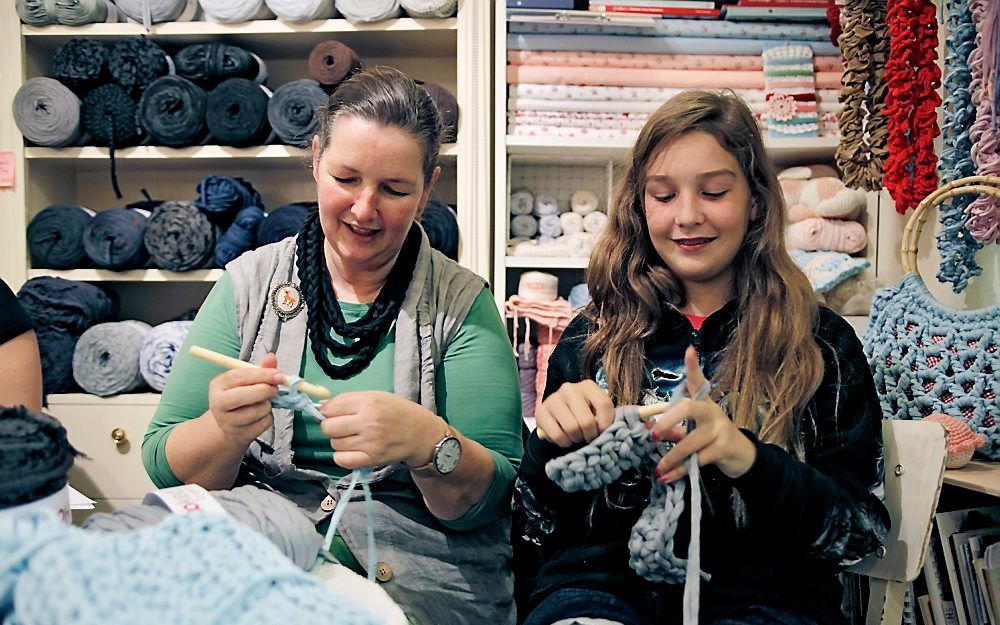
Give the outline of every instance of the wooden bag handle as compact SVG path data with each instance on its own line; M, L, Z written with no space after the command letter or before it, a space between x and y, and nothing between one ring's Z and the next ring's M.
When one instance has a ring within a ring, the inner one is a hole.
M955 180L937 189L922 200L908 220L904 228L903 237L900 251L903 269L904 273L914 273L920 276L917 264L918 242L923 225L931 211L945 201L958 195L969 194L988 194L1000 199L1000 176L970 176Z

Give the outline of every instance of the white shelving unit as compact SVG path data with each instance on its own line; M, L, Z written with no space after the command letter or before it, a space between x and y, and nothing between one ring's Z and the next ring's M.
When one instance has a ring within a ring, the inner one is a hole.
M171 54L186 44L220 41L246 48L266 61L270 88L308 76L308 54L316 44L333 38L353 48L366 65L390 65L419 80L440 84L455 94L461 112L457 140L441 149L443 172L433 196L456 205L461 236L460 263L489 279L492 266L490 246L489 126L477 122L489 118L491 19L488 5L475 0L459 0L457 16L447 19L395 19L372 24L352 24L341 18L294 24L275 19L229 25L206 22L179 22L154 25L149 31L134 23L35 27L20 24L13 2L0 5L0 39L7 41L5 61L0 67L0 111L0 149L13 152L15 187L0 190L0 274L15 291L30 277L49 276L100 283L118 292L122 305L120 317L157 324L199 305L223 271L217 268L180 273L157 269L118 272L94 269L55 270L32 267L26 245L25 228L33 216L50 204L78 204L99 211L141 199L142 188L158 199L194 199L198 180L209 174L243 177L256 187L268 210L289 202L315 199L315 187L309 169L309 151L280 144L241 148L213 145L173 148L143 145L115 150L117 174L125 199L115 198L109 179L109 149L90 146L62 148L27 147L9 112L17 89L29 78L47 75L55 50L73 37L85 37L109 42L145 35ZM114 426L127 429L134 444L128 470L139 473L129 487L109 486L105 468L121 462L114 445L103 445L108 432L100 431L101 451L92 455L94 471L81 467L92 481L75 472L74 482L87 484L87 493L111 508L134 500L148 484L138 461L138 446L160 396L150 393L101 398L78 394L50 396L50 411L78 433L87 415L115 414Z
M506 256L509 227L508 199L511 191L523 186L533 189L531 182L541 185L535 190L557 194L557 199L566 200L573 189L560 188L559 177L578 181L581 176L573 171L582 169L593 173L590 184L597 185L599 199L606 205L611 195L617 166L625 159L632 144L630 139L599 140L591 138L579 139L555 139L542 137L507 135L506 32L506 5L498 2L494 8L494 22L496 49L494 60L494 255L493 282L495 298L499 307L516 290L519 274L525 270L534 269L560 272L560 291L563 295L574 284L566 280L581 282L588 262L587 258L566 258ZM822 137L797 139L765 139L769 154L781 166L832 161L838 142L837 138ZM532 168L549 169L549 176L525 174ZM874 216L877 210L869 210L869 231L874 232ZM870 209L877 209L877 200L873 195ZM874 246L869 246L868 256L874 260ZM607 172L605 176L595 176L599 168Z

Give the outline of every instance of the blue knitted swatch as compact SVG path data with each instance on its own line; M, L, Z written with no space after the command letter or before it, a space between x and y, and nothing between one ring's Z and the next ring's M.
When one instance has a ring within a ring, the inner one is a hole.
M841 252L823 251L808 252L800 250L789 250L789 254L799 267L806 275L815 291L819 293L827 292L842 282L860 273L871 264L867 259L855 258Z

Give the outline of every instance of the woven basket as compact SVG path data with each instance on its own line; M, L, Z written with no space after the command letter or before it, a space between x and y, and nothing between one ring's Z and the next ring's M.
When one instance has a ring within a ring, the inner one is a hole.
M872 305L872 314L863 341L879 394L884 418L920 419L934 413L940 413L963 419L974 432L986 435L987 443L976 452L989 459L1000 461L1000 305L969 311L950 308L935 300L924 283L917 266L917 246L923 224L938 205L959 194L989 194L1000 198L1000 176L973 176L954 181L934 191L919 204L905 226L901 248L902 263L905 274L898 285L876 292Z

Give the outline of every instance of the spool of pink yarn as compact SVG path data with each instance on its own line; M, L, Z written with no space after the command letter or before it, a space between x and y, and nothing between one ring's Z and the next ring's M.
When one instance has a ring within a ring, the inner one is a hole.
M957 469L969 463L976 449L984 444L987 440L986 435L973 433L969 425L960 419L940 413L934 413L924 418L924 420L938 423L944 428L948 435L948 445L945 466L949 469Z

